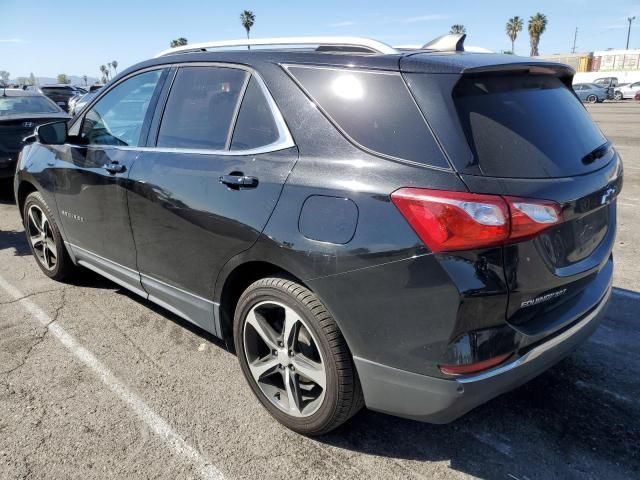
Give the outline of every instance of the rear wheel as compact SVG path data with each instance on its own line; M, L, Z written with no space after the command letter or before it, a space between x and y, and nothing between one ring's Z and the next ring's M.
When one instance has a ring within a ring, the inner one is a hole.
M58 227L48 206L39 192L33 192L26 197L23 212L24 226L30 248L41 270L49 277L55 280L62 280L70 274L75 268L66 250Z
M598 97L597 96L592 94L593 95L589 95L586 100L589 103L596 103L598 101Z
M242 370L254 393L266 409L280 422L294 431L308 435L318 435L326 433L342 424L358 411L363 405L362 393L353 362L345 341L335 321L320 301L310 290L287 278L273 277L259 280L251 285L242 295L237 305L234 322L234 338Z

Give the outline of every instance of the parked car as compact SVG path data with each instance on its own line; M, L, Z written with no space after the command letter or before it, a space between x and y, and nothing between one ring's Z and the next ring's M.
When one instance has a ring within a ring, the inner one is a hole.
M40 89L43 93L51 99L67 113L69 110L68 102L71 98L81 92L77 87L66 84L58 84L56 85L49 85L41 86Z
M14 176L17 158L23 144L23 139L32 134L37 126L52 121L69 118L67 114L48 98L37 91L18 89L0 89L0 181Z
M640 92L640 81L629 84L621 85L616 88L614 96L616 100L630 99L634 98L636 93Z
M587 83L581 84L574 84L573 89L580 100L584 102L593 103L600 103L607 99L608 94L606 88L595 84Z
M640 91L636 93L634 99L640 101Z
M36 262L46 276L58 280L70 277L78 264L95 271L223 339L237 352L242 372L256 397L276 419L297 432L313 435L329 432L363 407L426 422L446 423L488 400L533 378L568 354L594 331L611 292L617 197L622 185L622 160L569 88L574 71L567 66L534 58L460 52L463 36L454 36L422 51L399 51L375 40L335 38L291 39L289 44L320 45L323 50L280 48L287 40L247 40L176 48L126 70L70 122L39 126L35 142L24 147L15 181L16 200ZM275 44L269 49L219 49L258 44Z
M607 89L608 99L613 99L614 97L615 88L618 86L618 77L602 77L591 82Z
M91 92L75 96L69 100L69 115L73 116L80 112L85 105L91 101L96 95L98 91L97 88Z

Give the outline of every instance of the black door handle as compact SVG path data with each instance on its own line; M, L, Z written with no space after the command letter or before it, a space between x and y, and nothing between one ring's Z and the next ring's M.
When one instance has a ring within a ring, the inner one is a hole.
M125 165L120 164L117 162L111 162L113 163L103 165L103 168L112 174L122 173L126 171L126 169Z
M224 175L220 177L220 182L235 190L251 188L256 188L258 185L258 180L256 177L246 176L239 172L233 172L228 175Z

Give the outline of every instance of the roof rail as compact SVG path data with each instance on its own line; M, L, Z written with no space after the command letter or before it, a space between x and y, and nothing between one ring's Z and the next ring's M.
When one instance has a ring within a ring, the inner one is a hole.
M354 47L367 50L373 53L388 54L394 54L399 52L397 50L385 43L371 39L358 37L322 36L317 37L286 37L255 39L245 39L198 43L173 48L165 50L156 55L155 58L178 53L186 53L200 51L205 51L209 49L250 46L275 46L312 45L323 46Z
M446 34L435 39L423 45L422 49L439 51L444 52L464 51L464 42L466 38L466 34Z

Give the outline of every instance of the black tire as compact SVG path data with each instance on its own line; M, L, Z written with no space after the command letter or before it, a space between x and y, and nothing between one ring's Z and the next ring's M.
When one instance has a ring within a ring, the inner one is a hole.
M587 97L586 100L589 103L596 103L598 101L598 97L597 96L592 94Z
M623 93L618 91L614 93L614 99L619 101L623 100Z
M50 209L39 192L32 192L25 200L23 211L24 226L29 246L32 253L37 264L44 274L53 280L60 281L70 276L76 269L76 268L68 254L59 230L52 213ZM46 216L50 230L51 238L55 245L57 258L55 265L51 268L47 268L41 260L30 238L29 212L33 206L39 208Z
M234 316L234 338L238 357L243 373L253 392L273 417L288 428L301 434L312 436L325 434L344 423L363 407L364 401L362 391L351 355L345 340L332 316L315 294L303 286L289 279L281 277L271 277L256 281L246 289L239 299ZM247 316L255 306L266 301L274 301L285 305L294 310L311 330L324 361L326 374L326 386L323 400L315 413L303 418L293 416L286 413L273 404L265 395L254 379L249 369L244 338L244 332Z

